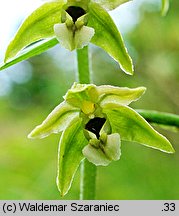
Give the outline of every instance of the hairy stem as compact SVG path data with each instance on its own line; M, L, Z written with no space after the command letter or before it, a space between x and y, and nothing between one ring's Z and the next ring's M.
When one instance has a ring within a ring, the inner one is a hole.
M80 199L85 200L94 200L95 198L95 193L96 187L95 189L96 181L96 166L91 163L86 159L82 162L81 166L81 170L80 189ZM77 81L80 83L89 84L91 81L90 76L89 61L88 48L87 46L82 49L78 49L77 52L78 72L77 77Z
M171 126L178 127L179 129L179 115L172 114L168 113L161 112L149 110L136 110L138 113L150 123L154 123L163 125L167 126Z

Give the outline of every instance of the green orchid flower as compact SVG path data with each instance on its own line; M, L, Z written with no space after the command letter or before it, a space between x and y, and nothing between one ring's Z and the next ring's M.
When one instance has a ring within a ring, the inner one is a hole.
M58 156L58 166L57 185L62 195L65 195L68 191L71 185L75 173L79 165L84 158L86 158L95 165L100 165L104 166L108 165L111 161L115 161L120 159L121 152L120 148L121 144L121 140L136 142L146 146L154 148L169 153L173 153L174 150L169 141L163 136L156 131L134 110L128 106L132 102L137 100L142 96L145 91L145 87L140 87L131 89L123 87L116 87L108 85L96 86L92 84L80 84L74 83L71 89L70 88L64 97L64 101L57 106L42 123L42 124L38 126L29 134L28 138L43 138L48 136L53 133L62 133L60 138Z
M121 36L115 24L107 11L115 8L130 0L53 0L46 2L38 8L30 15L25 20L20 27L15 36L8 46L5 57L5 64L0 67L1 70L21 61L45 51L59 43L69 50L80 49L89 44L90 42L98 46L108 53L110 56L118 62L122 70L128 74L132 75L134 71L132 61L128 53Z

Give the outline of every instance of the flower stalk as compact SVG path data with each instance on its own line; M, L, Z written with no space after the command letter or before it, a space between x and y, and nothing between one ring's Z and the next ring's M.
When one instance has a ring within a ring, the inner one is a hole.
M81 163L81 168L80 173L81 171L80 180L80 200L93 200L95 199L96 183L96 176L97 168L94 164L90 163L87 159L84 159ZM88 84L91 83L90 68L89 57L89 53L88 46L87 46L82 49L77 49L77 60L78 68L76 78L79 83L84 83Z

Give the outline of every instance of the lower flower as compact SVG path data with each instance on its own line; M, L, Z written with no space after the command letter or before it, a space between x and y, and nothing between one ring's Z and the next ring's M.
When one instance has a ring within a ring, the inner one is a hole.
M71 185L75 173L81 161L86 158L95 165L101 165L106 166L112 161L119 160L121 153L120 146L122 140L134 142L169 153L173 153L174 151L173 147L167 139L156 131L134 110L128 106L130 103L139 99L145 91L145 87L140 87L132 89L116 87L107 85L100 86L96 86L92 84L79 84L75 83L68 91L64 97L64 101L56 107L44 121L41 125L37 126L28 136L30 138L43 138L53 133L58 133L62 131L59 144L58 159L58 166L57 185L62 195L65 195L68 191Z

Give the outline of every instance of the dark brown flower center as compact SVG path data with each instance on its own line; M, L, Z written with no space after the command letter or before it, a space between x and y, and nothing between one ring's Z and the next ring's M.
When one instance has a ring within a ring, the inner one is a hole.
M77 19L85 14L86 14L85 10L80 7L74 6L69 6L66 10L66 12L72 17L74 24L77 20Z
M99 139L100 136L99 133L106 120L105 118L96 117L90 120L89 121L85 126L85 130L86 129L91 132L95 134L98 139Z

